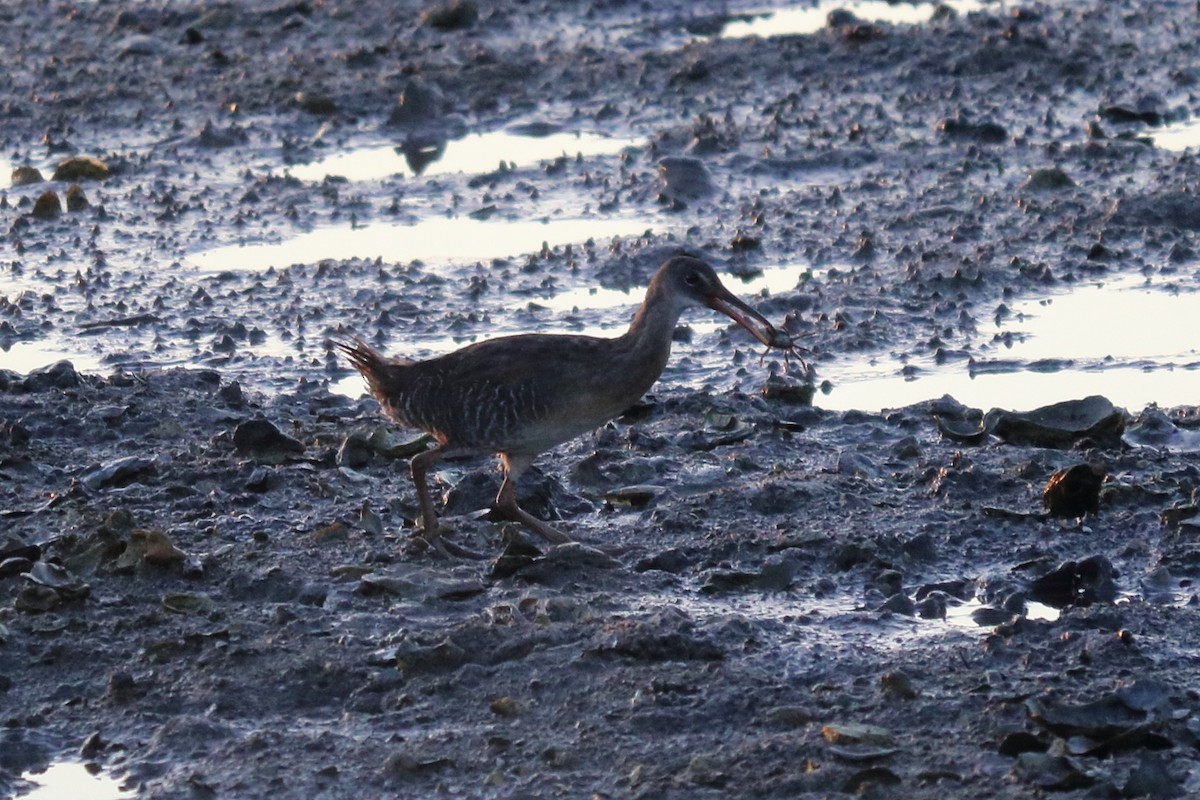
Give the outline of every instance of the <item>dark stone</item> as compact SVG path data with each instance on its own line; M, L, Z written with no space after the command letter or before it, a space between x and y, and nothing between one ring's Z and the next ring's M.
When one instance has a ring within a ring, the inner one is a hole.
M247 421L240 424L235 428L233 436L234 446L238 452L256 457L297 455L304 452L304 445L297 440L283 433L270 421L261 418Z

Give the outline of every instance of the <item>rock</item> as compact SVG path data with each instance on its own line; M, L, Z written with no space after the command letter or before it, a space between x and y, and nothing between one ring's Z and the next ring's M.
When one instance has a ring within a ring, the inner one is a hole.
M370 441L360 433L350 433L343 441L339 447L335 460L338 465L354 469L358 469L368 464L373 453Z
M421 24L442 31L462 30L473 26L478 20L478 9L474 0L445 0L430 6L421 12L420 18Z
M332 97L323 94L304 91L299 91L294 96L294 101L299 108L308 113L320 116L329 116L338 113L338 106Z
M444 113L445 101L440 91L435 87L415 78L410 81L402 92L395 107L388 118L388 125L403 127L418 127L431 124L440 118Z
M699 158L685 156L667 156L658 162L658 176L661 187L661 196L669 200L691 200L698 199L712 192L714 188L708 169Z
M74 388L80 385L82 380L70 361L62 360L46 366L30 371L24 381L24 390L31 392L41 392L50 389L65 389Z
M889 747L895 744L895 738L887 729L878 726L856 723L831 723L822 727L821 734L830 744L869 744Z
M170 538L164 532L153 530L135 530L130 533L131 542L134 538L141 538L144 542L144 551L143 560L148 563L159 566L167 566L184 562L188 555L173 544Z
M94 490L111 487L125 485L139 478L156 471L156 462L152 459L140 456L129 456L97 466L82 473L79 477L80 482L89 489Z
M794 562L776 556L767 561L758 571L745 571L722 569L709 572L700 588L702 592L711 593L746 590L770 592L775 591L786 591L792 584L795 572Z
M803 382L789 376L773 375L769 376L760 391L761 396L769 400L777 401L786 404L804 406L812 406L816 388L811 382Z
M1080 464L1055 472L1050 478L1043 491L1042 500L1043 505L1054 518L1077 518L1089 513L1093 515L1098 514L1100 503L1100 489L1107 477L1107 470L1104 464L1098 463Z
M43 182L44 178L40 170L33 166L16 166L12 171L10 179L12 186L18 186L29 185Z
M91 180L103 180L109 177L110 171L108 166L102 161L96 158L88 156L79 156L60 161L53 174L53 181L73 182Z
M234 446L239 453L270 462L281 461L303 453L305 448L301 442L283 433L272 423L266 419L256 418L239 424L235 429L233 435Z
M999 437L1010 444L1064 449L1086 439L1101 447L1118 447L1125 425L1125 413L1102 396L1090 396L1081 400L1072 400L1041 407L1029 412L1016 412L993 409L984 416L984 426L988 432Z
M1034 170L1021 188L1033 191L1054 191L1075 186L1075 182L1062 170L1058 168L1049 168Z
M35 218L48 220L56 218L62 213L62 204L56 191L48 190L39 195L34 204L30 213Z
M1148 408L1128 425L1122 437L1122 441L1130 446L1152 448L1189 453L1200 452L1200 431L1181 428L1177 426L1158 408Z
M961 115L951 118L945 118L938 123L937 130L948 139L965 140L986 144L1000 144L1006 142L1008 137L1007 131L1000 125L990 121L975 123L966 120Z
M1031 599L1056 608L1062 608L1073 605L1086 607L1098 602L1113 602L1118 594L1115 578L1115 571L1110 561L1105 556L1097 555L1078 561L1066 561L1052 571L1032 581L1029 586L1029 595Z

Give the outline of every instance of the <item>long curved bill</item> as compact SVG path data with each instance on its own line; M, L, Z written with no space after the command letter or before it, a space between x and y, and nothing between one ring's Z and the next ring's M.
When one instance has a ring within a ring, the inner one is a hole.
M727 290L722 287L707 299L707 306L728 316L748 331L760 342L769 347L781 347L784 339L790 344L790 338L777 329L763 316Z

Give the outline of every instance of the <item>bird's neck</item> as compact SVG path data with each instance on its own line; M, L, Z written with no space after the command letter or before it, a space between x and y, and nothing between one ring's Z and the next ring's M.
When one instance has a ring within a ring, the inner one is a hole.
M635 315L626 333L619 338L620 350L628 354L632 363L631 368L652 370L654 374L649 382L656 380L668 360L674 332L683 309L682 305L674 302L669 297L661 295L652 289Z

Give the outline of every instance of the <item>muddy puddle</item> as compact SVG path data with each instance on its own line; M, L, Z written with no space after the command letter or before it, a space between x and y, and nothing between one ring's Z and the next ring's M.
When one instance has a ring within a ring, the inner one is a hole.
M376 180L392 176L423 177L452 174L482 174L501 169L517 169L556 159L613 155L639 144L636 140L615 138L584 132L555 132L540 136L518 135L505 131L471 133L459 139L437 140L405 147L389 144L359 146L310 163L293 165L286 171L300 180L319 181L332 176L352 181Z
M741 16L749 17L727 23L718 35L726 38L783 36L812 34L829 25L830 11L848 12L864 22L898 25L902 24L915 25L931 20L942 6L958 13L970 13L986 8L985 3L974 0L953 0L944 3L908 2L888 2L884 0L862 0L846 3L827 0L813 5L804 4L750 12Z

